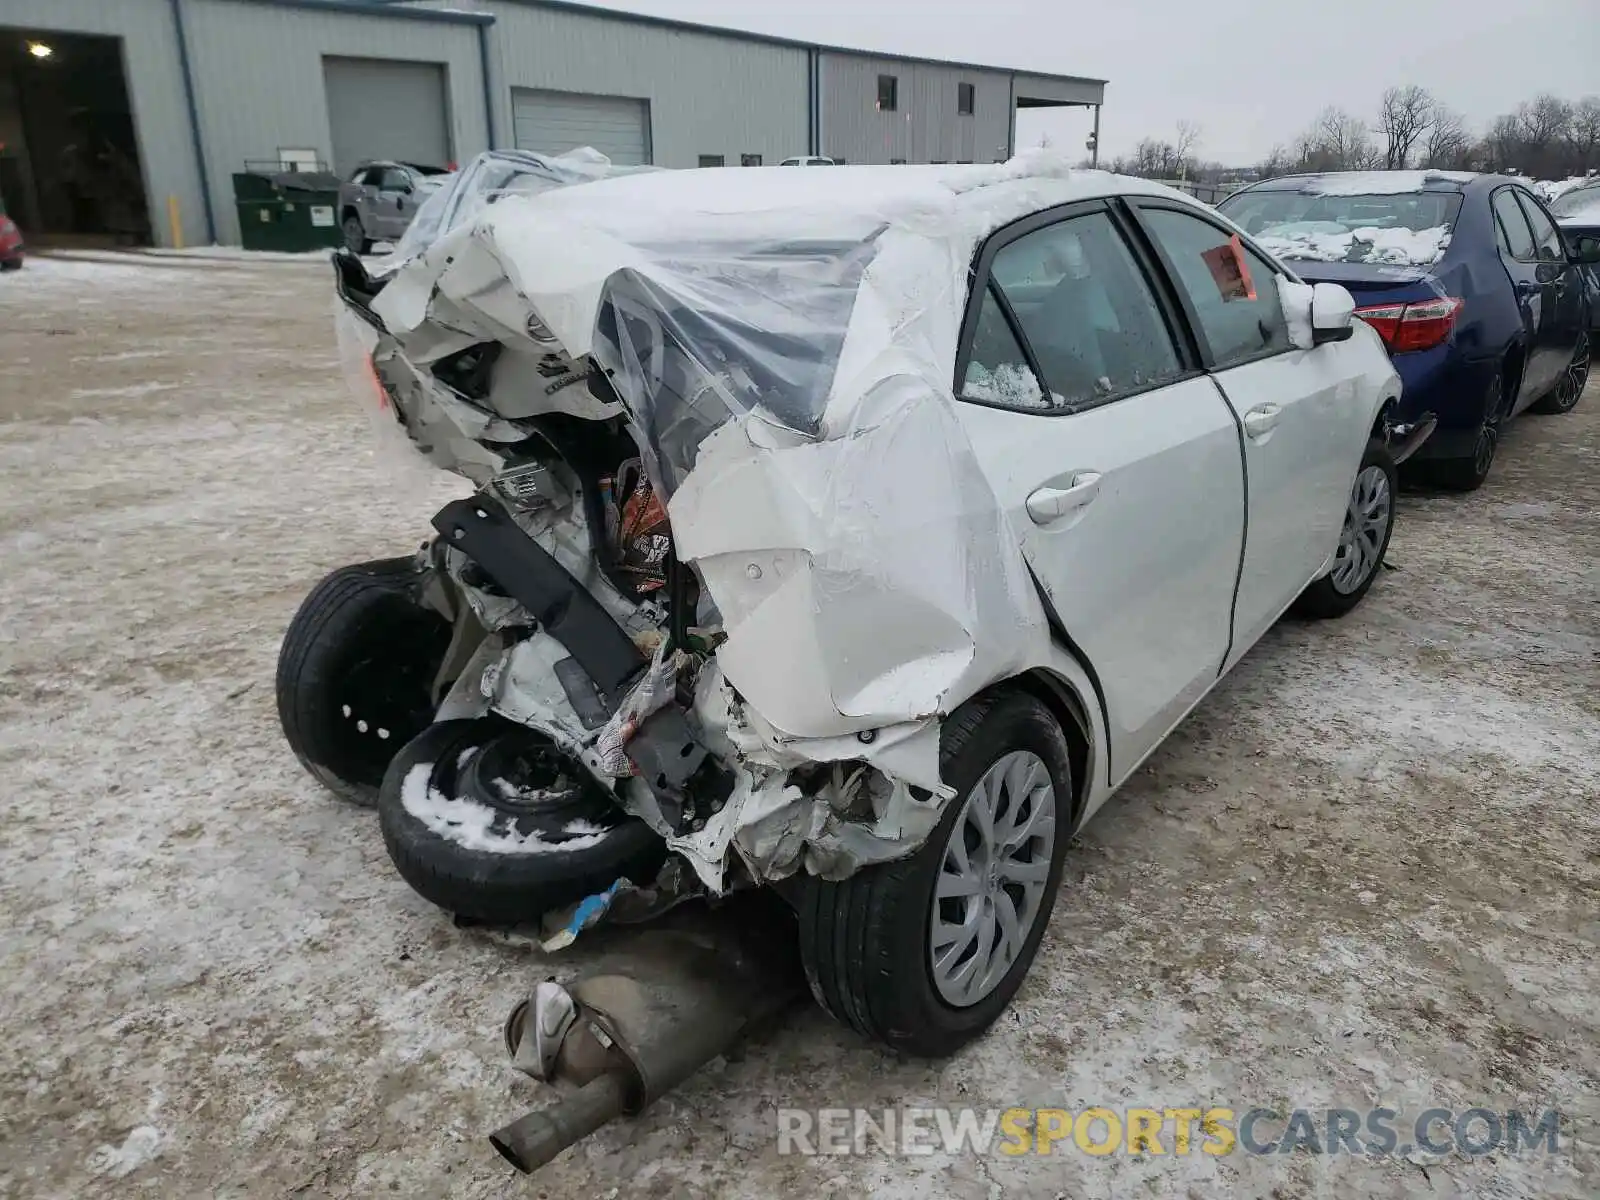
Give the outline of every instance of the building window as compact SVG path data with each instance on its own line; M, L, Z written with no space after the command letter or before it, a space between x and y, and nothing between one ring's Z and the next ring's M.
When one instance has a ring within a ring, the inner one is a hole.
M897 111L898 91L898 80L896 76L888 75L879 75L878 80L878 91L877 110L883 112L892 112Z
M973 115L975 111L975 85L968 83L958 83L958 115Z
M712 168L725 166L725 157L722 155L700 155L698 162L699 168Z
M741 167L759 167L763 165L763 156L760 154L741 154Z

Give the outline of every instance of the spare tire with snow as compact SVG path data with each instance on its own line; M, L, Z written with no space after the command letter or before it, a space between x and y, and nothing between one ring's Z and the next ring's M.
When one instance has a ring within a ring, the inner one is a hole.
M420 600L426 576L414 555L342 567L324 578L305 598L290 624L281 647L276 676L276 696L281 725L290 747L309 772L341 798L369 807L375 805L386 767L400 748L431 724L435 710L431 689L450 642L450 624Z
M455 915L494 926L523 924L610 887L621 877L641 884L654 879L665 859L665 844L645 822L627 815L579 763L538 732L496 717L436 723L403 748L390 765L379 794L380 823L389 854L400 874L421 896Z

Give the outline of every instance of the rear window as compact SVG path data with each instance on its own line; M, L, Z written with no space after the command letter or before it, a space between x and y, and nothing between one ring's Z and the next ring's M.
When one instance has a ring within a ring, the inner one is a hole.
M1220 210L1251 234L1262 247L1282 260L1404 265L1428 265L1438 260L1446 249L1463 200L1458 191L1420 191L1391 194L1319 195L1283 190L1261 190L1237 194L1219 205Z

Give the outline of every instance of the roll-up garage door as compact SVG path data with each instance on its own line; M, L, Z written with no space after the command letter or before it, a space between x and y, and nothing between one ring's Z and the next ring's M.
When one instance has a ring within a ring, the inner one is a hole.
M383 159L443 167L452 161L448 122L446 67L439 63L326 56L323 61L335 170L345 176L362 159Z
M560 153L590 145L619 165L641 165L650 162L647 101L631 98L513 88L514 137L518 148L544 153Z

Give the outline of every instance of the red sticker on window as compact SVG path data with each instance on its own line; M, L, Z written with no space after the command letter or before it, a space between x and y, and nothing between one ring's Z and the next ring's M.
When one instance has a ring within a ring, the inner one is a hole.
M1220 294L1225 301L1258 299L1240 238L1235 234L1229 241L1202 253L1202 258L1206 263Z

